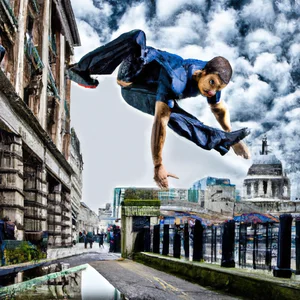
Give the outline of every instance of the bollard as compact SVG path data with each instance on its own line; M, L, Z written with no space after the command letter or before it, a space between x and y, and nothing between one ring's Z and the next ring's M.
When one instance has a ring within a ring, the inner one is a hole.
M184 227L184 244L185 258L189 259L189 232L188 223L186 223Z
M198 261L203 260L203 227L200 221L198 220L195 221L195 222L193 238L193 261Z
M295 239L296 257L296 270L295 274L298 275L300 275L300 216L297 216L295 221L295 226L296 234Z
M178 229L175 225L174 231L175 230L174 236L173 249L173 257L176 258L180 258L181 243L181 239L180 235L178 231Z
M159 254L160 250L160 225L154 225L153 234L153 253L155 253Z
M163 237L163 245L162 254L164 255L168 255L169 253L169 224L165 224L164 226Z
M222 254L221 267L235 267L234 254L234 249L235 229L235 221L233 220L228 220L227 222L223 224L222 245Z
M292 218L291 214L282 214L284 215L280 215L280 225L278 239L278 248L277 263L277 267L273 270L273 274L275 277L290 278L292 274L292 271L290 267L291 261L291 232Z

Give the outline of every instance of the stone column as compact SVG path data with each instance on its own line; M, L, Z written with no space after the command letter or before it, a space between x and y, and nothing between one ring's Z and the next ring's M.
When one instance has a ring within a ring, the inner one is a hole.
M62 229L62 245L65 246L71 246L72 242L71 234L72 230L72 223L71 204L70 193L66 192L68 191L63 191L61 199L62 215L61 227Z
M50 17L50 0L44 0L43 13L43 27L42 50L42 61L44 65L42 76L42 82L43 86L41 94L40 103L39 117L40 123L45 130L48 128L46 128L47 120L47 104L48 106L47 99L47 83L48 79L49 57L49 39Z
M23 181L23 162L22 139L12 134L2 130L0 137L0 218L7 217L13 222L17 222L18 231L17 240L24 240L24 232L22 228L24 224L24 204Z
M29 160L24 163L24 192L25 198L24 205L25 209L24 220L25 235L27 240L32 241L42 240L42 232L47 230L47 198L48 190L47 192L46 172L45 167L40 164L35 160Z
M258 185L258 197L264 197L263 181L264 180L259 180Z
M28 0L20 0L20 3L18 19L18 29L17 46L18 44L17 51L17 59L16 63L17 65L16 69L15 84L15 89L17 94L22 98L23 98L23 87L24 65L24 57L25 35L27 14Z
M272 198L272 182L269 178L267 188L267 196L268 198Z
M124 199L122 207L122 217L121 215L122 222L121 247L122 257L126 258L131 257L134 252L136 241L139 234L144 231L144 228L150 226L150 224L157 224L160 213L160 200L128 200Z
M255 193L254 182L251 182L251 198L254 198L255 197Z
M62 124L65 120L65 109L64 105L65 97L65 88L66 90L65 81L65 38L64 36L60 34L60 43L59 47L60 49L59 53L60 65L60 80L59 91L61 100L60 104L58 120L57 131L57 147L62 153L62 139L63 133L61 133L62 131Z
M62 187L60 183L57 183L51 191L49 191L48 198L48 219L47 217L48 225L48 245L51 247L61 246L62 240L61 236L62 232L62 222L61 224L62 219L61 212L62 214L61 197L61 191Z

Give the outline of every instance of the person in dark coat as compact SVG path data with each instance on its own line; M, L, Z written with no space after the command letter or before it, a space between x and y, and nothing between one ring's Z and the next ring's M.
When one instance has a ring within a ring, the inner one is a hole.
M104 249L104 244L103 246L104 240L104 234L102 231L99 235L99 248L103 247Z
M203 61L195 59L184 59L177 55L146 46L146 36L142 30L134 30L123 34L114 40L85 55L80 61L69 68L69 75L70 79L88 88L96 88L99 82L89 76L93 75L110 74L120 65L117 81L121 88L121 92L124 99L128 104L141 111L154 116L154 121L151 139L151 147L154 166L154 179L159 187L168 188L168 177L179 178L167 172L162 162L162 152L166 134L167 125L178 134L188 139L205 150L215 150L224 156L232 146L236 154L246 159L250 158L250 153L246 145L240 141L250 133L247 128L232 132L228 110L225 104L221 99L221 91L229 83L232 73L232 69L229 62L223 57L218 56L208 61ZM214 128L205 125L192 115L184 111L177 103L182 99L194 97L200 95L206 97L212 112L224 131Z

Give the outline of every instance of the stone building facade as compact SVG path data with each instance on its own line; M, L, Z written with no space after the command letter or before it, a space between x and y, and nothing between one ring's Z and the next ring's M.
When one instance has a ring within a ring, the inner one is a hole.
M7 51L1 64L0 75L0 218L7 216L18 225L19 239L38 240L45 231L49 234L49 246L63 246L71 245L71 199L70 195L72 187L71 177L74 172L69 163L70 155L70 82L66 77L66 68L73 53L74 46L80 46L80 40L70 0L0 0L0 43Z
M84 231L88 232L92 232L95 234L99 233L99 219L97 214L93 211L83 202L80 203L80 208L78 216L78 220L77 225L78 233Z
M247 176L244 181L244 195L243 199L269 199L290 200L290 180L286 175L283 169L282 163L276 157L276 156L269 153L268 148L267 140L265 137L262 142L262 149L261 154L254 157L252 166L249 168Z
M73 127L71 129L71 145L70 160L70 164L74 172L72 179L71 198L72 220L72 226L73 230L78 231L78 217L80 209L80 203L82 199L82 180L83 164L83 160L81 151L80 146L80 142Z
M254 156L253 163L249 169L243 185L243 194L242 201L236 204L235 212L241 212L278 213L298 213L300 208L300 203L295 202L290 200L291 188L290 180L289 179L284 171L281 161L277 159L275 155L270 154L267 138L263 138L261 150L258 155Z

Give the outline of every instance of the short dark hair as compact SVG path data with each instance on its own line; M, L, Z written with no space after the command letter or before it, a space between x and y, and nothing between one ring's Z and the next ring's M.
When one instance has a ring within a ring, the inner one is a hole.
M226 84L228 84L232 75L232 70L231 66L229 62L226 58L219 56L217 57L215 57L209 61L208 62L204 68L203 70L207 71L206 72L206 74L218 74L221 80Z

